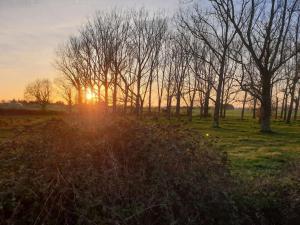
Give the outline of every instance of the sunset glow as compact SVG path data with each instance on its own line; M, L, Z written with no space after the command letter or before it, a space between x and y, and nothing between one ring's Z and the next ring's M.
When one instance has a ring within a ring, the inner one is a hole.
M86 98L86 100L90 101L94 101L96 98L95 92L94 94L91 89L88 89L85 96Z
M106 10L117 7L149 7L163 9L173 9L177 8L178 4L174 4L174 0L166 0L164 1L154 0L150 2L143 0L138 1L130 0L25 0L21 1L11 0L0 0L0 24L1 28L0 39L0 44L1 52L6 54L0 54L0 100L22 99L25 85L31 81L40 78L45 78L54 79L59 75L56 69L53 65L55 60L55 53L58 47L84 23L89 18L93 17L97 10Z

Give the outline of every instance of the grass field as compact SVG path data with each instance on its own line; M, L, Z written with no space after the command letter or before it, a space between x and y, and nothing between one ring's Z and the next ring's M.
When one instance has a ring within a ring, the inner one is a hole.
M268 175L273 175L278 173L292 162L292 161L300 159L300 121L295 122L288 124L282 121L272 121L272 128L275 133L269 134L263 134L259 132L260 128L257 120L252 119L251 112L245 112L245 120L240 120L240 110L233 110L228 112L226 118L221 120L221 128L212 128L212 123L211 118L207 119L200 119L199 116L195 115L192 122L186 122L184 118L181 119L182 122L191 128L201 132L206 138L216 143L219 148L227 153L231 163L233 173L245 176ZM176 118L171 123L177 123Z
M183 116L181 120L183 124L202 133L208 140L214 142L222 151L226 151L231 162L232 170L234 174L240 174L244 176L271 175L276 174L286 167L289 163L300 158L300 120L289 125L281 121L273 121L272 125L274 132L273 134L263 134L259 132L259 123L251 118L250 112L246 112L245 118L242 122L240 119L240 110L228 111L227 117L221 121L221 128L212 128L211 123L211 119L200 119L196 114L191 122L187 122ZM56 116L47 116L28 115L24 116L0 116L0 143L8 139L13 137L27 128L33 125L47 121ZM171 123L178 123L178 119L173 119Z
M6 116L0 115L0 144L6 140L10 139L11 138L25 130L25 129L37 124L42 123L52 118L53 118L53 116L41 115L24 115Z

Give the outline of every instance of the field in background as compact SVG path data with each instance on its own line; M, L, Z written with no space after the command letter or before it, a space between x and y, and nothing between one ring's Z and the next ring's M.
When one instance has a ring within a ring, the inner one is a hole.
M9 116L5 115L0 115L0 144L14 137L33 126L39 124L43 123L53 118L57 117L58 116L50 115L13 115Z
M227 153L231 163L233 173L244 176L273 175L277 174L295 160L300 159L300 121L293 122L289 124L279 120L271 122L274 133L270 134L263 134L259 132L260 128L258 120L252 119L252 112L248 111L245 111L244 120L241 120L241 110L237 109L235 110L228 110L226 118L221 120L221 128L212 128L212 123L211 118L205 119L199 117L199 112L194 112L193 121L191 122L187 122L185 117L181 117L180 122L186 124L186 126L201 132L205 137L215 143L219 148ZM172 119L172 123L178 123L178 119ZM161 120L164 124L165 120Z
M181 117L180 123L182 123L186 126L201 132L205 137L215 143L221 150L226 151L231 162L232 170L235 174L240 174L244 176L269 175L277 174L291 162L296 159L300 159L300 120L289 125L281 121L273 121L274 134L261 134L259 131L259 125L257 121L252 119L250 112L246 112L245 119L241 122L240 115L240 110L228 111L226 119L221 120L221 128L215 129L211 126L211 119L202 119L195 113L192 122L187 122L185 116ZM24 115L6 116L0 115L0 144L12 138L30 127L61 116L57 115ZM172 119L171 123L178 123L178 119ZM162 119L160 121L166 122L166 120Z
M193 122L187 125L198 130L206 136L216 141L217 145L223 150L227 152L232 164L232 168L235 173L240 173L244 175L249 175L272 174L279 172L291 162L300 158L300 121L295 122L288 124L282 121L273 121L272 125L274 133L272 134L263 134L259 132L259 125L257 120L252 120L250 112L246 112L243 122L240 118L240 110L235 110L233 111L228 111L226 119L223 119L221 123L221 128L215 129L211 127L211 120L205 120L194 117Z

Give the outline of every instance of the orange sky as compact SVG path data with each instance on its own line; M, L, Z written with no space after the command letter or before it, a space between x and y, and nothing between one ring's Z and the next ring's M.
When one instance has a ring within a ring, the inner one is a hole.
M76 33L77 29L90 17L94 15L96 10L102 10L117 7L127 8L144 6L151 9L164 9L168 11L176 9L179 5L179 0L101 0L0 0L0 96L0 100L18 99L22 99L25 85L36 78L48 78L53 79L58 75L52 64L55 56L55 51L59 44L63 43L71 34Z

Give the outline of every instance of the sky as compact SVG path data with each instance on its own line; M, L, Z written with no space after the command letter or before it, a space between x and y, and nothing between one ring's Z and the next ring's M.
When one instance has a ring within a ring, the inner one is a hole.
M58 72L54 69L55 51L59 45L65 42L70 35L75 34L80 27L99 10L108 10L116 7L123 8L144 7L150 9L157 9L169 12L175 11L185 0L0 0L0 100L22 99L25 86L30 82L38 78L47 78L52 79L58 76Z

